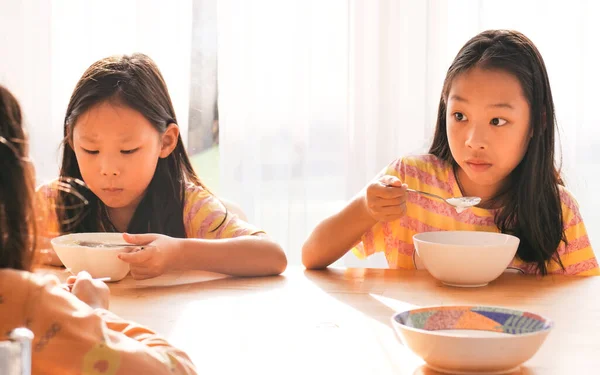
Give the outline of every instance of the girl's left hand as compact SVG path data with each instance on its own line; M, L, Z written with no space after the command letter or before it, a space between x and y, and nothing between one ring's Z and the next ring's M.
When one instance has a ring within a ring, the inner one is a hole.
M103 281L92 279L91 275L86 271L82 271L76 276L70 276L67 280L65 289L69 291L79 299L93 308L97 308L108 309L110 292L108 287Z
M180 239L158 234L124 234L123 238L127 242L133 244L140 245L139 248L131 248L129 252L119 254L118 257L129 264L131 273L133 278L141 280L160 276L174 265L178 254L181 248Z

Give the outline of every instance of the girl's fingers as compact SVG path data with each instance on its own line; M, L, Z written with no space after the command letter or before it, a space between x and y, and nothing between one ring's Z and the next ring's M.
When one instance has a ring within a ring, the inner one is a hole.
M390 175L384 175L386 176L382 176L379 180L382 185L392 187L401 187L403 184L401 180L394 176Z
M404 185L400 186L387 186L380 183L377 187L377 184L373 189L374 196L381 198L388 199L404 197L406 193L406 188Z
M389 199L379 199L375 201L374 206L375 208L392 207L404 206L406 203L406 197L401 197Z
M140 264L146 262L152 258L152 252L147 249L143 249L143 250L128 252L118 254L118 258L128 263L133 264Z
M123 236L124 240L129 243L132 244L142 245L146 245L154 241L159 238L160 235L154 234L155 233L143 234L132 234L124 233Z

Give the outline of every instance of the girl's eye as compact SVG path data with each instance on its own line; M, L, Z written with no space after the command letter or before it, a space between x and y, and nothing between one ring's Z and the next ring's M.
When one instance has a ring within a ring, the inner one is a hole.
M499 118L493 118L490 122L491 125L497 126L501 126L506 124L507 122L506 120Z
M457 112L453 114L453 115L456 121L463 122L461 121L466 121L467 119L466 115L462 114L464 113Z
M100 152L97 150L90 150L82 148L81 148L85 153L93 155L97 154Z
M136 149L126 150L121 150L121 153L124 154L132 154L136 152L139 148L134 148Z

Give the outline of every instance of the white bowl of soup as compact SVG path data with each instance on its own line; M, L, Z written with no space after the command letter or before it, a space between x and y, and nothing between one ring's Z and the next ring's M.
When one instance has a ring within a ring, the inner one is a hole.
M472 231L439 231L437 232L425 232L414 235L413 240L416 252L426 268L432 276L449 286L468 287L484 286L499 277L507 268L515 257L520 240L514 236L500 233Z
M392 318L392 324L402 343L426 362L428 366L439 372L455 374L502 374L513 373L539 350L553 326L552 321L535 313L490 306L434 306L409 310L395 314Z
M64 265L71 273L76 274L81 271L87 271L94 278L101 278L108 277L112 281L117 281L123 279L129 272L129 264L119 259L117 254L126 252L129 246L124 240L122 233L78 233L60 236L50 240L53 248Z

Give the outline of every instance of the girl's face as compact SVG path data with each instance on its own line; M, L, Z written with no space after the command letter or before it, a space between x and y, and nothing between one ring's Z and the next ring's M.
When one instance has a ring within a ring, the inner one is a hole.
M459 166L458 177L466 195L473 195L488 199L499 191L513 170L521 161L526 151L531 137L530 118L530 107L522 91L520 83L516 77L502 70L486 70L479 68L473 68L457 76L451 84L447 102L446 122L448 139L451 152Z
M153 177L159 158L166 158L175 147L178 139L178 127L172 123L164 134L160 134L142 114L124 105L111 101L106 101L94 106L80 116L74 126L72 144L83 179L92 192L108 207L115 209L124 208L135 209L143 197L147 188Z

